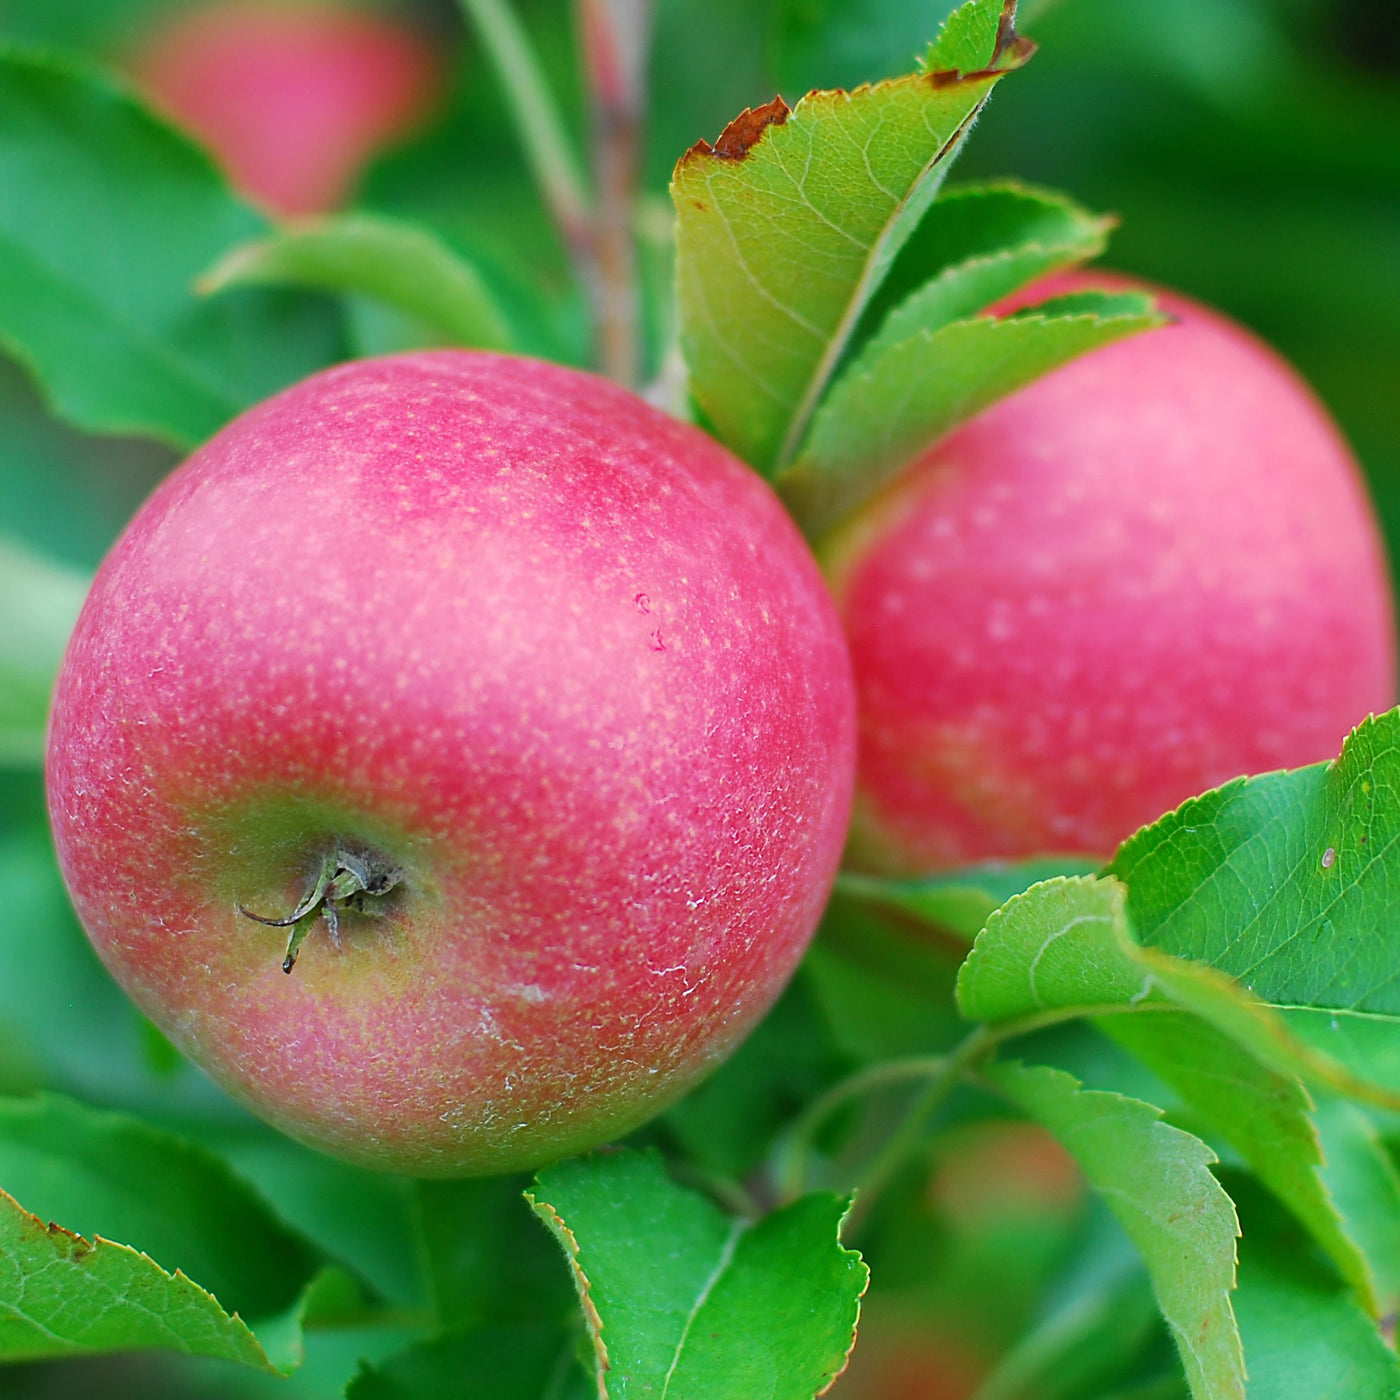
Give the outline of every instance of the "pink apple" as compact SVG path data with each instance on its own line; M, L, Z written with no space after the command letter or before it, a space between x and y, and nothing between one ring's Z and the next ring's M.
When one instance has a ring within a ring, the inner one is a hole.
M1354 460L1324 409L1284 362L1240 327L1176 294L1159 295L1175 323L1089 354L998 404L937 445L829 539L821 551L850 639L862 718L852 860L868 869L915 873L982 859L1055 852L1108 855L1123 838L1191 795L1239 775L1331 759L1355 722L1394 703L1396 655L1390 586L1379 534ZM1042 284L1019 300L1130 283L1082 273Z
M365 163L382 147L409 132L431 106L439 85L439 65L423 38L386 18L306 0L223 0L180 13L150 38L132 62L134 74L161 108L205 140L241 190L281 215L307 215L332 209L344 201Z
M361 362L322 373L240 417L164 482L101 568L61 671L52 723L48 786L60 861L82 921L113 974L176 1043L252 1109L300 1139L371 1166L423 1174L465 1174L531 1166L631 1130L715 1065L768 1007L799 959L822 910L844 839L854 773L854 697L840 624L806 546L764 483L707 437L594 376L519 358L450 350Z

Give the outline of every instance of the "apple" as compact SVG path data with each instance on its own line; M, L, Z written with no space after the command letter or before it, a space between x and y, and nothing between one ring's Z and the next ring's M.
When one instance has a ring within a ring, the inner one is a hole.
M312 377L236 419L159 487L101 567L60 672L51 724L47 783L60 863L80 917L103 960L143 1010L221 1085L291 1136L369 1166L433 1176L533 1167L631 1130L680 1094L731 1050L781 990L812 934L839 863L855 773L854 694L841 627L810 551L766 485L708 437L599 378L559 366L478 352L440 350L354 363Z
M381 148L412 130L432 106L439 84L439 65L426 41L403 25L373 14L306 0L223 0L180 11L147 39L130 64L135 77L159 106L206 141L237 187L278 214L291 216L324 212L341 205L366 162Z
M819 547L850 641L860 703L860 759L850 861L870 871L913 874L980 860L1053 852L1106 856L1133 831L1195 794L1239 775L1331 759L1353 724L1395 703L1395 637L1390 585L1380 537L1355 461L1323 408L1287 364L1245 330L1185 297L1153 289L1174 323L1091 353L1000 402L922 455L891 487L840 525ZM1083 272L1043 282L1001 311L1067 292L1135 284Z

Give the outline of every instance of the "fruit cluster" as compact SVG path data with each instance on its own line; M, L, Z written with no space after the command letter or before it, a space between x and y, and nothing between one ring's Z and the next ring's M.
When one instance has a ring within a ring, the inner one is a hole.
M1179 297L1162 296L1173 322L1085 356L999 403L938 444L819 544L836 605L798 531L768 486L714 440L601 379L533 360L453 350L372 360L324 372L243 416L192 457L138 515L100 572L60 674L48 777L60 858L78 911L105 960L145 1011L227 1088L291 1134L361 1162L428 1175L530 1167L627 1132L687 1089L733 1047L778 994L813 934L839 864L856 787L851 861L870 869L923 874L971 860L1062 852L1101 857L1157 813L1239 773L1323 760L1359 719L1390 704L1395 648L1385 564L1356 468L1325 414L1291 372L1245 332Z

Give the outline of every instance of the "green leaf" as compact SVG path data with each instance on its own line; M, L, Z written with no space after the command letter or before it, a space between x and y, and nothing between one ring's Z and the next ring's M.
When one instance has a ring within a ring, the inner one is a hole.
M1357 1242L1374 1271L1378 1301L1372 1312L1379 1316L1393 1315L1400 1306L1400 1177L1383 1142L1367 1115L1354 1104L1333 1095L1320 1096L1315 1112L1324 1162L1321 1178L1351 1237Z
M1275 1006L1289 1032L1369 1084L1381 1086L1389 1103L1400 1090L1400 929L1394 915L1394 891L1400 887L1400 710L1361 723L1333 763L1236 781L1193 800L1125 842L1108 869L1127 884L1134 931L1143 944L1178 957L1200 960L1238 980L1258 1001Z
M572 1336L561 1327L534 1324L449 1334L401 1351L374 1366L364 1365L346 1390L346 1400L592 1400L597 1393L575 1355Z
M262 1200L213 1153L124 1114L99 1111L62 1098L0 1099L0 1185L29 1212L63 1223L64 1229L91 1239L119 1240L156 1260L168 1273L178 1271L216 1294L224 1307L247 1318L270 1318L293 1306L323 1257L275 1217Z
M1250 1261L1247 1252L1241 1264L1235 1306L1248 1360L1250 1400L1393 1400L1400 1391L1400 1363L1361 1308L1346 1294Z
M994 862L965 867L943 874L915 879L892 879L849 873L838 875L837 892L855 899L902 912L971 944L996 908L1035 884L1061 874L1093 873L1099 863L1086 859L1051 857L1016 863Z
M849 1068L846 1057L839 1052L812 983L812 965L810 959L764 1019L730 1058L702 1083L669 1108L661 1121L691 1160L707 1170L741 1180L758 1168L778 1137L814 1096ZM923 1021L928 1021L927 1004L921 1007Z
M1302 1241L1246 1180L1231 1176L1230 1187L1239 1200L1244 1227L1234 1305L1244 1343L1249 1373L1249 1400L1393 1400L1400 1391L1400 1361L1356 1302L1318 1269Z
M222 250L267 231L266 219L230 194L208 157L95 70L0 43L0 344L27 367L58 417L90 431L146 434L183 448L199 443L244 407L338 357L343 347L337 317L320 303L282 293L244 292L217 305L200 303L191 284Z
M518 1325L568 1315L573 1301L569 1283L558 1267L557 1251L537 1223L521 1195L528 1181L515 1175L473 1180L416 1181L419 1251L425 1265L438 1322L445 1329L465 1331L486 1326Z
M967 1032L956 1012L952 994L960 958L957 946L920 928L908 929L898 914L837 894L828 907L817 939L803 965L801 977L811 988L835 1046L860 1063L938 1053L952 1048Z
M945 299L935 286L895 310L830 391L817 412L799 459L775 477L778 489L803 528L812 536L824 532L901 471L922 451L987 406L1084 353L1163 323L1141 294L1104 294L1063 314L1022 314L1005 318L977 317L944 324ZM934 325L919 325L922 314L932 316Z
M415 1183L405 1178L366 1170L310 1149L261 1124L240 1119L233 1131L203 1132L222 1157L268 1201L284 1204L295 1213L296 1229L327 1255L354 1270L383 1298L406 1309L421 1310L427 1302L417 1226Z
M1131 935L1127 892L1117 881L1088 878L1050 880L1013 899L991 918L959 975L959 1005L965 1015L995 1024L1064 1012L1098 1016L1100 1027L1132 1052L1186 1101L1220 1137L1231 1144L1314 1235L1371 1311L1385 1310L1400 1289L1400 1271L1392 1261L1400 1251L1400 1187L1379 1142L1351 1107L1324 1106L1337 1142L1324 1153L1310 1112L1312 1105L1294 1075L1316 1078L1368 1095L1371 1089L1293 1035L1283 1017L1216 971L1138 946ZM1173 1012L1173 1004L1195 1014Z
M1084 1394L1086 1388L1106 1382L1123 1373L1158 1327L1158 1313L1147 1280L1140 1272L1130 1277L1109 1276L1093 1288L1056 1307L1013 1346L978 1389L976 1400L1019 1400L1025 1396L1052 1397Z
M1072 1076L1047 1068L1007 1064L991 1066L985 1074L1026 1112L1056 1136L1075 1157L1093 1188L1102 1194L1142 1256L1151 1277L1160 1308L1178 1346L1195 1400L1243 1400L1245 1390L1244 1358L1229 1296L1235 1280L1235 1247L1238 1225L1233 1204L1209 1170L1216 1157L1202 1141L1161 1121L1160 1111L1148 1104L1114 1094L1081 1089Z
M956 0L940 0L932 5L926 0L778 0L772 15L772 36L769 58L782 91L804 91L812 87L849 87L902 71L925 44L933 21L956 7Z
M337 293L361 293L411 318L444 344L499 350L514 349L507 323L479 272L433 234L418 226L379 216L354 214L288 227L230 252L199 280L199 290L207 294L236 286L284 284Z
M240 1317L228 1315L211 1295L180 1273L172 1275L130 1247L100 1239L90 1242L27 1212L0 1190L0 1358L10 1361L71 1355L83 1352L162 1348L215 1357L266 1370L275 1369L263 1348Z
M772 472L791 461L875 289L925 211L977 113L1001 75L1024 61L1030 50L1010 29L1015 0L971 0L952 15L926 57L923 72L854 90L810 93L791 111L779 98L734 120L713 147L702 141L678 162L671 189L678 213L677 280L681 339L695 398L723 441L761 471Z
M1342 1143L1328 1144L1327 1168L1307 1093L1295 1078L1269 1070L1222 1033L1190 1015L1166 1013L1149 1016L1099 1018L1098 1027L1131 1052L1177 1093L1217 1136L1239 1151L1260 1179L1310 1232L1373 1315L1381 1310L1371 1261L1385 1262L1372 1250L1369 1260L1330 1183L1343 1161L1354 1162L1356 1151L1342 1152Z
M966 1018L997 1024L1021 1020L1053 1022L1068 1017L1181 1008L1202 1017L1275 1071L1327 1083L1348 1093L1392 1106L1397 1102L1394 1088L1357 1079L1351 1070L1296 1034L1293 1020L1214 967L1139 945L1130 924L1129 893L1120 880L1110 877L1059 877L1033 887L993 913L958 976L958 1006Z
M0 633L0 768L42 765L49 699L57 669L90 582L84 573L43 557L0 536L0 604L7 621Z
M966 184L941 192L907 242L863 316L862 332L890 326L890 314L906 307L907 325L933 328L975 314L1048 273L1099 256L1115 221L1092 213L1063 195L1010 180Z
M600 1400L630 1400L665 1395L670 1400L811 1400L845 1367L868 1274L858 1255L838 1243L846 1203L826 1194L808 1195L754 1224L728 1217L703 1196L673 1184L655 1154L617 1153L569 1161L541 1173L528 1198L568 1255L594 1345Z

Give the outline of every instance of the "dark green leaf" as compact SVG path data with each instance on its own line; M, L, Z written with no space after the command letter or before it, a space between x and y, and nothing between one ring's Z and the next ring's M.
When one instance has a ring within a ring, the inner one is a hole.
M91 69L0 45L0 343L29 369L58 416L89 431L147 434L184 448L196 444L249 404L336 358L342 347L338 323L320 304L289 295L246 291L217 306L200 304L192 283L221 251L267 230L263 217L231 195L206 156L119 88Z
M703 1196L675 1185L653 1154L619 1153L576 1159L541 1173L529 1199L563 1246L570 1261L595 1347L599 1396L604 1400L632 1400L665 1394L671 1400L810 1400L844 1368L868 1274L858 1255L838 1243L844 1204L832 1195L810 1195L752 1225L726 1216Z
M950 1049L967 1031L956 1012L953 995L961 947L905 917L900 909L867 904L838 893L830 904L801 974L812 990L835 1046L853 1059L864 1062L932 1054Z
M812 92L791 111L779 100L735 120L714 147L698 144L676 166L672 191L678 213L677 278L681 337L695 398L723 441L761 471L780 469L793 459L868 301L925 211L977 112L1001 74L1025 60L1026 49L1003 23L1002 0L971 0L952 15L925 59L925 71L853 92Z
M199 289L207 294L238 286L264 284L297 286L331 292L364 294L413 319L439 343L496 350L513 349L511 332L479 272L434 235L417 226L378 216L355 214L286 228L229 252L200 280Z
M346 1390L346 1400L591 1400L596 1392L575 1354L573 1337L561 1327L523 1326L449 1334L393 1355L376 1366L364 1366Z
M1216 1157L1198 1138L1162 1122L1159 1109L1119 1095L1081 1089L1071 1076L1052 1069L1006 1064L991 1066L987 1076L1032 1117L1054 1134L1077 1159L1091 1185L1105 1198L1146 1263L1161 1310L1176 1342L1196 1400L1243 1400L1245 1393L1244 1357L1228 1294L1234 1286L1237 1221L1232 1203L1209 1170Z
M463 1332L483 1327L549 1322L570 1316L574 1297L563 1271L559 1269L557 1252L521 1196L527 1181L514 1175L466 1181L422 1181L415 1183L420 1246L440 1327Z
M820 987L814 987L814 970L810 959L779 1001L737 1051L708 1078L668 1110L662 1121L690 1158L709 1171L740 1179L758 1167L778 1136L812 1097L849 1067L828 1021Z

